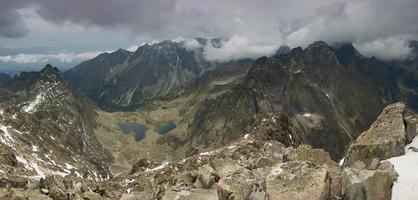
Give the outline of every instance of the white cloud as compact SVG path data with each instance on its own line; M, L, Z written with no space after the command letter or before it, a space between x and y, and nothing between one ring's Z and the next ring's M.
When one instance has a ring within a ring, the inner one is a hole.
M70 63L76 61L81 61L93 58L104 52L95 51L95 52L73 53L69 53L47 54L21 54L4 56L0 56L0 61L5 62L11 62L19 64L38 63L45 63L49 62L53 60L56 60L63 63Z
M389 38L377 39L370 42L354 44L356 48L361 53L364 55L369 57L374 56L380 59L390 60L391 59L402 59L406 57L411 53L411 49L408 46L408 42L407 44L408 39L404 37L387 37Z
M138 48L140 46L136 45L134 45L129 47L125 50L127 50L131 52L135 52Z
M300 46L304 47L316 40L323 40L329 43L340 42L354 42L364 52L369 55L373 55L386 59L405 56L406 52L404 46L408 35L418 39L418 0L322 0L318 1L306 0L180 0L157 0L149 1L127 0L122 1L106 0L92 0L87 2L83 0L60 1L52 0L5 0L10 2L9 7L1 9L0 15L9 15L11 10L20 9L19 16L24 24L29 31L27 37L11 40L0 40L4 46L42 45L51 46L64 43L68 45L85 45L99 47L94 49L110 49L100 45L114 45L109 48L115 48L127 46L133 42L171 39L181 36L185 38L204 37L214 38L221 37L226 39L225 47L218 49L208 49L207 55L209 59L218 60L223 60L257 56L271 53L273 47L286 44L292 47ZM191 49L198 47L196 42L188 39L184 46ZM396 43L385 41L395 37L403 38L402 42L396 39ZM382 53L382 48L387 48L388 53Z
M279 43L271 44L253 43L252 40L247 37L243 36L239 36L235 35L230 39L223 43L221 48L216 48L211 45L207 45L205 48L205 56L207 60L214 61L223 61L234 60L244 58L255 58L266 55L270 55L274 53L278 48Z

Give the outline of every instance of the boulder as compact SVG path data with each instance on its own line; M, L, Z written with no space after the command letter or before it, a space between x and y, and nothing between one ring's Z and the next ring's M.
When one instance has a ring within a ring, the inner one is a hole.
M407 116L409 117L405 117L406 134L406 138L407 142L408 143L412 142L413 138L417 135L417 124L418 122L417 118L416 118L412 116Z
M341 169L339 165L331 159L329 153L322 149L314 149L309 145L303 144L296 148L288 148L286 155L287 159L294 161L308 161L316 164L317 165L322 165L326 167L328 171L331 182L331 199L341 199Z
M3 197L5 198L0 197L0 199L4 199L21 200L51 200L53 199L45 195L39 193L38 191L34 190L15 190L13 189L8 197Z
M304 162L292 161L274 166L267 178L266 183L266 192L269 200L280 200L285 199L302 200L306 199L317 200L327 200L330 196L330 189L331 185L329 176L328 175L328 171L326 167L309 162Z
M215 183L219 180L219 176L218 176L213 168L208 165L204 165L200 167L199 166L197 173L198 174L195 183L192 185L197 188L201 188L208 189L212 187L214 183Z
M217 192L216 188L211 188L213 189L198 189L186 190L174 191L170 191L166 192L162 199L163 200L211 200L218 200Z
M46 189L50 190L54 187L55 187L63 191L65 190L64 178L60 176L56 175L50 175L52 176L48 176L45 178L41 178L39 183L40 189Z
M144 159L139 159L132 167L131 172L130 170L130 174L133 174L141 170L143 170L149 166L150 165L150 161L146 159L142 158Z
M98 194L94 192L88 191L82 194L84 195L82 196L84 200L102 200L103 198Z
M358 169L348 167L344 168L342 176L342 191L343 199L348 200L391 200L391 188L397 176L395 171L389 169L381 170L380 169L376 170Z
M132 193L128 193L122 194L122 195L120 199L121 200L151 200L152 198L151 199L151 194L150 194L147 192L130 192Z
M234 174L228 177L220 179L218 183L217 188L218 200L245 200L249 199L254 200L267 200L266 193L264 187L264 182L261 180L257 180L255 177L248 173L249 174Z
M357 161L362 161L367 167L372 166L372 160L375 159L383 160L391 157L403 155L405 152L404 148L407 140L407 136L404 119L405 105L402 103L395 103L386 107L375 122L371 126L368 130L364 132L357 138L355 142L351 144L347 152L344 166L351 167Z

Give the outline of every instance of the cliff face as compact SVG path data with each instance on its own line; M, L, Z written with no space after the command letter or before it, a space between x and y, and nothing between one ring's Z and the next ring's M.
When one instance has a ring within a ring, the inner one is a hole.
M84 62L65 73L66 78L77 88L83 92L100 106L105 109L111 110L120 107L134 107L148 100L166 95L178 88L184 86L194 80L204 71L210 68L210 63L205 61L201 51L197 50L189 50L184 47L182 43L167 41L149 45L140 46L134 53L123 50L119 50L115 52L102 54L91 60Z
M110 158L108 153L104 152L94 135L92 131L96 124L95 119L95 106L78 92L72 89L57 70L49 65L39 72L24 73L12 80L1 92L0 114L1 140L0 146L3 152L0 166L2 171L8 175L33 177L38 179L50 174L65 175L73 174L82 177L97 180L110 178L111 174L107 167L107 162Z
M394 68L373 58L366 58L360 55L351 44L342 45L337 48L330 47L325 42L316 42L303 50L299 48L293 49L289 53L275 56L269 58L265 57L258 59L254 67L250 69L244 81L228 92L214 99L207 100L196 113L190 132L195 146L203 146L208 145L221 146L246 131L250 131L253 127L253 123L258 120L260 116L266 116L284 113L302 133L302 142L310 144L318 148L324 148L335 158L341 156L347 144L358 136L361 131L367 128L388 103L398 100L413 101L415 95L404 95L404 89L397 84L404 81L393 74ZM201 141L211 141L209 144Z

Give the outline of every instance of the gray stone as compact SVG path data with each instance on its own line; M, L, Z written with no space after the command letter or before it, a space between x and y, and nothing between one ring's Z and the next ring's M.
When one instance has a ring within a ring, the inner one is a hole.
M356 169L365 169L366 167L365 163L362 161L359 160L354 162L352 167Z
M98 194L93 192L88 191L88 192L83 193L83 199L86 200L100 200L104 199Z
M377 169L380 163L380 159L376 158L373 158L370 163L370 164L367 169L373 170Z
M391 200L391 188L396 178L393 171L387 170L370 170L362 169L346 168L343 170L342 181L342 194L344 199L349 200Z
M212 187L213 185L219 178L216 173L214 169L208 165L204 165L200 167L199 168L197 172L198 174L195 183L192 185L197 188L201 188L208 189Z
M347 152L344 166L352 167L355 162L360 160L364 162L366 166L370 166L372 159L376 158L383 160L391 157L403 155L405 152L404 148L407 140L407 135L405 128L404 118L405 106L403 103L395 103L386 107L375 122L371 126L368 130L364 132L357 138L355 142L351 144Z
M267 176L266 185L266 190L269 200L280 200L284 199L303 200L307 199L316 200L327 200L330 196L330 191L331 187L330 182L330 178L326 167L317 165L309 162L292 162L277 165L272 168L271 173Z
M407 116L409 117L405 117L406 133L406 137L407 143L408 143L412 142L413 138L417 135L417 125L418 121L417 118L416 118L412 116Z

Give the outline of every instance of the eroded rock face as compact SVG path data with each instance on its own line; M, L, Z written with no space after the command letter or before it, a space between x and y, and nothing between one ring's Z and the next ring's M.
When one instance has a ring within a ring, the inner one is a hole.
M392 166L390 167L383 167L377 170L357 169L348 167L343 169L342 176L342 189L343 199L350 200L391 200L391 190L393 183L396 179L397 175Z
M357 161L362 161L366 166L370 166L373 159L379 159L381 160L396 156L403 155L405 150L404 149L407 139L407 134L404 120L405 106L403 103L394 103L385 108L376 121L371 126L368 130L364 132L357 138L355 142L351 144L348 150L344 165L350 167Z
M308 199L324 200L328 199L330 192L330 178L328 175L327 167L308 162L287 162L287 163L275 166L273 168L266 181L266 187L267 195L269 200L293 199L297 200Z

